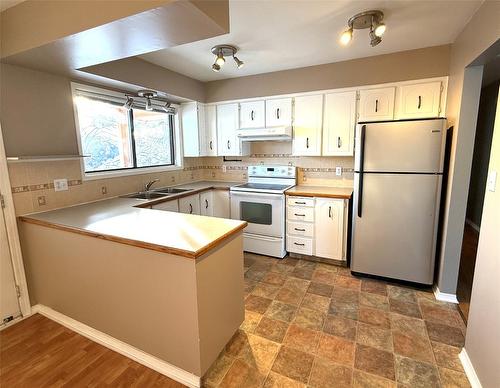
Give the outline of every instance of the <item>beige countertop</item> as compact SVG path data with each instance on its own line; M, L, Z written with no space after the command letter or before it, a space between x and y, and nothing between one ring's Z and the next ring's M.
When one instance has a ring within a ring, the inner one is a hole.
M129 198L122 198L118 197L20 217L21 221L27 222L83 234L108 240L155 250L191 258L197 258L216 246L222 241L243 229L247 222L213 217L209 217L142 208L158 201L151 201ZM217 189L227 189L231 186L241 183L227 182L196 182L174 187L192 189L189 194L195 193L212 188ZM176 195L168 197L171 199L180 197Z
M299 185L289 189L284 194L292 196L317 197L335 198L344 199L348 199L352 197L353 189L349 187L342 187L320 186L313 186Z

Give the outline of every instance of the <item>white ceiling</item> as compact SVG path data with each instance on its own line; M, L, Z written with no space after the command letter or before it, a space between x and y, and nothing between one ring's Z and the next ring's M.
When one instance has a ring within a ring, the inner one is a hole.
M481 4L483 0L400 0L396 1L362 0L350 1L284 0L251 1L245 0L230 0L230 34L154 52L140 56L145 60L202 81L207 81L262 73L334 62L413 49L452 43ZM384 12L387 29L381 44L373 48L369 44L368 30L355 30L353 40L348 47L341 46L338 40L342 31L346 29L347 21L353 14L370 9L379 9ZM246 63L242 69L237 70L233 61L228 61L218 74L210 70L214 59L209 49L216 44L232 44L240 47L240 52L236 55Z

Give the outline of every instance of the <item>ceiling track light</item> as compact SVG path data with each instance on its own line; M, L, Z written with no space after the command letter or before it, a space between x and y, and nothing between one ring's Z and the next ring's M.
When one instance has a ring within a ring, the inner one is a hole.
M130 110L131 110L134 102L134 100L131 96L127 95L127 100L123 106L125 109Z
M238 69L240 69L244 66L244 62L239 59L236 55L238 50L235 46L229 45L218 45L213 47L212 47L211 51L216 57L214 64L212 66L212 70L216 72L220 72L221 68L225 63L225 57L232 57L235 62Z
M369 33L371 46L373 47L379 44L382 40L382 36L386 30L386 25L382 22L384 15L382 11L378 10L371 10L362 12L355 15L348 20L348 29L342 33L340 40L341 44L346 45L352 40L354 29L370 29Z
M126 94L127 101L122 106L128 110L132 109L135 101L134 98L141 98L145 100L144 106L147 111L151 111L155 110L155 107L153 106L153 102L159 103L163 103L166 105L159 107L161 106L156 105L157 110L160 109L164 111L169 114L176 114L176 109L171 102L167 101L164 97L158 95L157 91L149 90L140 90L135 94Z

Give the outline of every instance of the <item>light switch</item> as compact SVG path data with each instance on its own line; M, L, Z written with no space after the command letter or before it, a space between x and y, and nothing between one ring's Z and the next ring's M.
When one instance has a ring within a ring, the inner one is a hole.
M68 183L67 179L55 179L53 182L55 191L64 191L68 190Z
M225 173L227 172L227 167L228 166L224 165L222 167L222 172Z
M491 171L488 176L487 185L487 187L488 191L493 192L495 192L496 188L497 171Z
M342 167L336 167L336 176L341 176L342 174Z

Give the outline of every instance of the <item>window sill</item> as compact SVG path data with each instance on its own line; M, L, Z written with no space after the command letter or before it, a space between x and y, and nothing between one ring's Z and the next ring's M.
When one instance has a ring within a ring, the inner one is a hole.
M85 181L96 180L110 178L123 177L137 175L141 175L155 173L160 173L165 172L182 170L184 166L180 165L172 165L170 166L163 166L143 168L126 170L112 171L89 173L83 172L82 176L82 180Z

